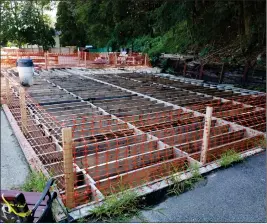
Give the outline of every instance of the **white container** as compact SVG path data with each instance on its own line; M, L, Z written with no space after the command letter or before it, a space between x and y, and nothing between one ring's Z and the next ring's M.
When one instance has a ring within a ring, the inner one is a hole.
M33 63L31 59L18 59L17 62L17 68L19 75L21 85L25 86L29 86L33 85L33 78L34 70Z

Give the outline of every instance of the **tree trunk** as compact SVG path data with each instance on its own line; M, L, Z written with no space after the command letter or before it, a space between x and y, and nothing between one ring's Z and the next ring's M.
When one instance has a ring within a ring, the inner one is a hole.
M250 16L248 10L248 5L246 1L247 0L243 0L243 9L244 25L244 30L246 38L248 38L250 35Z

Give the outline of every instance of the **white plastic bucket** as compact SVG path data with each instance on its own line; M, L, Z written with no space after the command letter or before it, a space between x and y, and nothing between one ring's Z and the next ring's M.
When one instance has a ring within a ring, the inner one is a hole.
M34 70L33 63L31 59L18 59L17 62L17 67L19 75L21 85L25 86L29 86L33 85L33 78Z

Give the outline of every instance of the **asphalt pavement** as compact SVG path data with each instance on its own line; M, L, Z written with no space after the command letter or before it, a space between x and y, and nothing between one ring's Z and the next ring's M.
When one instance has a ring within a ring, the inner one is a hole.
M205 180L201 181L194 189L177 196L170 197L163 199L157 198L162 201L151 209L142 211L143 218L148 222L233 222L266 222L266 151L246 159L242 162L226 169L215 170L206 176ZM135 218L131 222L140 222L140 220ZM158 199L154 198L154 202Z
M25 181L30 171L29 167L24 155L18 142L10 126L5 114L1 108L1 188L6 190L15 188L19 188Z

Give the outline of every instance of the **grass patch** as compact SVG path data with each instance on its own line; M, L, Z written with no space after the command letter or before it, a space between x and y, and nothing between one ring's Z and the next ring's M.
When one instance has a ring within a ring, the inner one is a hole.
M200 173L198 164L193 164L188 167L192 175L193 176L189 179L182 181L179 175L175 175L180 171L175 170L177 169L172 169L172 174L170 178L173 184L169 188L167 194L171 195L175 195L177 196L184 192L184 191L193 189L196 183L204 179L202 175Z
M32 171L28 176L25 183L22 185L21 190L28 192L42 192L44 189L48 180L48 179L43 173L39 172Z
M243 159L240 154L241 153L238 153L233 150L230 150L222 154L221 158L219 162L222 167L227 167L233 163L235 162L239 162L243 161Z
M85 218L79 218L78 220L77 218L77 223L87 223L87 219Z
M102 205L96 207L90 211L93 219L96 219L96 221L107 222L125 222L129 221L132 217L137 216L137 218L140 214L140 210L138 197L137 193L136 193L132 191L125 191L119 194L113 194L107 197Z
M263 138L259 140L258 145L264 149L266 149L266 147L267 143L266 145L266 140L267 139Z

